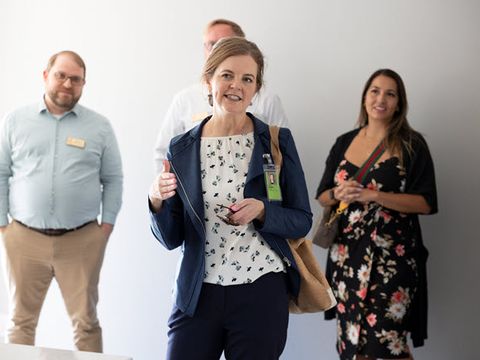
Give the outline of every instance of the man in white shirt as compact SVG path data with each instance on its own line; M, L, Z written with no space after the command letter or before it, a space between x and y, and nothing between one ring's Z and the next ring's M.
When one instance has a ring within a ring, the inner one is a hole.
M163 160L166 159L166 153L171 139L175 136L181 134L199 124L201 120L212 114L212 108L209 104L207 90L202 83L196 83L176 94L162 123L157 139L155 147L154 155L156 174L160 173L163 169ZM261 120L271 125L275 125L284 127L288 127L288 121L284 111L279 97L262 87L247 110ZM222 38L236 36L245 37L245 34L239 25L229 20L221 19L216 19L207 24L203 37L204 54L206 59L217 41Z

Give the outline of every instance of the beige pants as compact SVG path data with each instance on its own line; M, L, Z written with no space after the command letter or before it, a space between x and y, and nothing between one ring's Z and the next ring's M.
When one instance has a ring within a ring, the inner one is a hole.
M43 303L51 282L54 276L58 284L73 326L75 347L80 351L102 352L102 333L97 316L96 307L98 300L98 282L107 240L99 225L95 222L75 231L69 232L61 236L46 236L25 227L14 221L5 230L2 237L2 253L6 271L7 287L10 298L10 325L7 331L7 342L19 344L34 345L36 328Z

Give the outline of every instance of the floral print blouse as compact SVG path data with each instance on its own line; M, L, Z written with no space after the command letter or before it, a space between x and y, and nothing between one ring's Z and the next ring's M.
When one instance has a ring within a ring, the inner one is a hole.
M202 137L200 150L201 156L201 177L204 203L206 232L205 261L205 269L204 282L222 285L230 285L250 283L267 273L285 271L284 265L279 257L255 229L252 223L236 226L225 223L216 215L225 215L229 213L222 206L229 206L244 199L243 194L248 168L254 145L253 132L245 135L235 135L223 137Z

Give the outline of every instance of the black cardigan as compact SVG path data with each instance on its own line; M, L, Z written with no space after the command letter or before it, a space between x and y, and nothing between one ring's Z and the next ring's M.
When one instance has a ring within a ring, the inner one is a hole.
M407 173L405 193L423 195L431 209L430 214L434 214L438 211L435 179L433 162L426 142L421 134L414 132L412 139L413 154L409 155L407 151L403 151L403 159ZM428 251L423 243L418 214L410 214L414 225L418 249L416 257L419 279L418 289L411 306L408 322L408 326L414 347L423 346L424 341L427 337L427 321L428 303L427 284L426 263L428 256ZM327 158L324 173L316 193L316 198L326 190L335 187L334 176L339 163L343 160L345 152L360 129L355 129L338 137ZM335 319L335 308L325 312L325 319ZM327 265L326 274L328 281L332 279L331 269Z

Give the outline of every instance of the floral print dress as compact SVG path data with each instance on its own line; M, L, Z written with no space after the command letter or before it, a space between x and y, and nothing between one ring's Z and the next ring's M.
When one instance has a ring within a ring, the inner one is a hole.
M416 290L418 276L415 259L415 242L413 228L410 216L383 207L374 202L364 204L356 202L351 204L341 217L339 235L330 249L328 261L333 275L332 286L338 301L336 309L337 323L337 348L341 359L356 359L356 353L373 357L392 359L409 357L406 343L408 310ZM386 192L401 193L405 191L405 170L400 166L398 157L392 157L374 165L363 182L365 187ZM344 159L338 166L335 176L336 185L354 176L358 167Z

